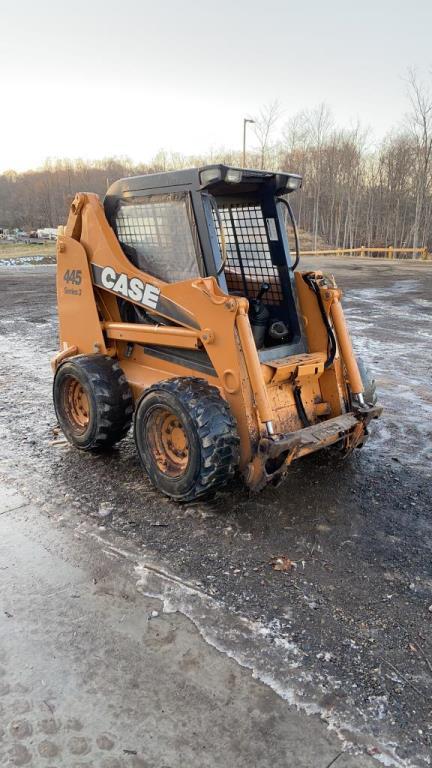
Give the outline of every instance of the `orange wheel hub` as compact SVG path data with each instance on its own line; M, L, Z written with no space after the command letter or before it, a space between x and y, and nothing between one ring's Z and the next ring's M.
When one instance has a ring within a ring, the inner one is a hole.
M185 429L183 424L177 415L161 407L153 409L149 416L147 424L147 440L154 458L159 470L170 477L179 477L186 471L189 460L189 445Z
M64 400L65 410L70 420L77 432L84 432L88 426L90 419L90 407L88 395L80 381L71 376L65 381Z

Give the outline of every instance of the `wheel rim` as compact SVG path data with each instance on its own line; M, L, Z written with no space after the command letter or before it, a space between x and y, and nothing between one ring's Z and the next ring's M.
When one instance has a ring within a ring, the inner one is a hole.
M159 471L169 477L174 478L180 477L186 471L189 461L189 445L185 428L177 414L165 408L156 407L149 412L146 428L146 438L154 461Z
M90 405L89 398L81 382L76 377L68 376L65 381L64 390L64 409L67 417L73 428L76 432L81 434L85 432L89 424L90 418Z

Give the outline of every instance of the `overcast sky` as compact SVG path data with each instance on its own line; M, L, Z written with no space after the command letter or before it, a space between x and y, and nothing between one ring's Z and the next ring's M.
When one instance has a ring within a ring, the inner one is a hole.
M347 127L359 120L379 138L400 121L406 109L406 69L413 66L424 79L431 78L432 0L244 0L88 0L82 4L61 0L0 0L0 171L11 168L21 170L42 165L47 157L98 158L115 155L146 161L162 148L187 154L222 147L241 148L242 117L256 113L262 105L279 98L286 118L302 109L313 107L323 101L329 104L338 123Z

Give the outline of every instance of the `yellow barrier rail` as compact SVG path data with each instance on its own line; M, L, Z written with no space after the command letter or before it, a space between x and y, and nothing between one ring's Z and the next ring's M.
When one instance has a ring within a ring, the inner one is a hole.
M357 254L361 257L366 257L371 258L366 254L383 254L384 258L392 259L396 258L395 254L399 253L414 254L419 254L421 260L428 260L432 257L427 248L396 248L391 246L387 247L372 247L360 246L362 247L347 249L339 248L320 250L300 251L300 256L319 256L334 255Z

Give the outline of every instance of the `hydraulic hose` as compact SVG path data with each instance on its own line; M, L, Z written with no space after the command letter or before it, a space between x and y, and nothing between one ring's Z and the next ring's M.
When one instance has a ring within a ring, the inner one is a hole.
M297 385L293 390L294 397L297 413L302 424L304 428L311 426L311 422L309 420L302 400L301 393L301 388Z
M291 267L292 271L296 269L298 265L300 260L300 256L299 239L297 225L292 208L290 204L286 199L280 197L276 200L282 203L286 206L291 222L293 228L295 244L296 256L294 263Z
M327 315L322 299L319 287L318 285L310 273L305 273L303 277L307 284L316 295L321 315L326 328L330 344L330 351L327 359L324 365L325 369L329 368L333 363L337 350L337 345L335 336Z

